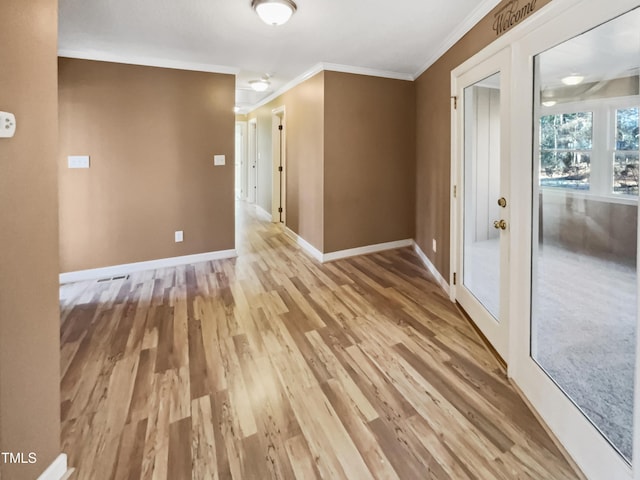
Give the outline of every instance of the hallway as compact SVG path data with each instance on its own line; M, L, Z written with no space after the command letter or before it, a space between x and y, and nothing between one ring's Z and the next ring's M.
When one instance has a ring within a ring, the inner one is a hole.
M316 478L339 479L567 479L578 478L507 380L502 370L468 324L408 248L320 265L301 251L277 226L257 219L252 207L242 204L238 210L239 258L138 273L119 279L61 285L61 354L62 450L69 454L69 465L77 469L73 479L311 479Z

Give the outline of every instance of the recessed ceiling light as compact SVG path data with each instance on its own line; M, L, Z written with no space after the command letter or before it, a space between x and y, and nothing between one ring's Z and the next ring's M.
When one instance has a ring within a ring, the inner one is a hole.
M557 102L554 100L546 100L542 102L542 105L546 107L550 107L556 105Z
M249 81L249 84L253 90L258 92L262 92L266 91L269 87L270 83L267 79L263 78L262 79Z
M291 0L252 0L252 7L257 13L260 18L268 25L277 26L285 24L297 9L296 4Z
M578 75L572 75L565 77L560 81L566 85L570 86L577 85L583 82L584 78L584 76Z

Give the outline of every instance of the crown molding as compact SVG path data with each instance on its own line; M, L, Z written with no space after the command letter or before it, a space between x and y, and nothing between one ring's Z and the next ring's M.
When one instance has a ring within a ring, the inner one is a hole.
M364 67L360 67L329 63L321 63L323 71L329 71L354 74L377 77L400 80L413 81L414 79L411 74L389 71L375 69Z
M240 110L240 112L246 114L250 113L274 100L296 86L317 74L323 71L329 71L385 78L400 80L413 81L414 79L411 74L361 67L321 62L315 65L311 68L284 85L276 91L255 104Z
M412 80L416 80L421 75L441 57L458 41L499 4L501 0L484 0L459 24L457 28L450 33L428 58L424 66L412 76Z
M235 75L239 74L239 69L231 67L211 64L172 60L164 58L133 55L124 55L101 51L93 50L75 50L62 48L58 50L58 56L61 57L126 64L194 71Z
M301 83L323 71L323 63L318 63L308 70L296 77L268 96L251 106L241 109L240 111L246 114L250 113L267 104Z

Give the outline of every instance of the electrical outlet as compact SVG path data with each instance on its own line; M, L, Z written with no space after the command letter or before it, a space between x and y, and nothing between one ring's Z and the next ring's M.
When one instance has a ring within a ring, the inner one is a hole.
M16 128L16 120L14 114L7 112L0 112L0 138L10 138L14 136Z
M437 252L437 244L436 239L433 239L432 242L432 249L434 253Z
M183 231L175 231L175 242L178 243L183 242Z

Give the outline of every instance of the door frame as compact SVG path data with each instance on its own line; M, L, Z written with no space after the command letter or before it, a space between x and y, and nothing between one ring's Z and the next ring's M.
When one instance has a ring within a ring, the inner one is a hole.
M451 285L450 294L453 300L461 304L505 363L509 363L510 358L509 345L509 298L508 294L510 221L510 205L501 210L501 218L507 222L507 229L499 233L501 293L500 294L499 317L497 322L476 297L464 285L464 274L465 182L465 103L464 92L466 88L496 73L500 72L500 195L509 199L510 184L509 177L510 118L511 56L510 47L508 46L476 64L464 64L452 71L452 142L451 173L452 191L456 193L451 196L451 254L450 259ZM454 282L453 275L457 277Z
M247 192L247 201L250 203L258 203L258 152L257 118L253 118L248 121L248 130L247 137L248 141Z
M512 280L508 289L510 301L509 353L507 375L575 463L588 478L605 479L640 480L640 340L640 330L636 343L635 393L634 402L634 465L633 470L590 422L545 373L530 356L531 326L530 320L531 286L532 184L531 164L533 148L533 58L539 53L601 24L638 6L637 0L617 0L613 2L603 2L599 0L554 0L497 39L456 69L468 69L482 62L507 46L511 46L511 144L509 153L513 160L509 182L513 193L510 199L511 211L509 276ZM451 253L456 248L454 194L455 172L451 171ZM451 115L452 159L457 147L455 115ZM455 293L452 268L450 280L450 298L455 301ZM640 252L640 233L637 246Z
M286 140L286 107L283 105L272 110L272 170L273 174L272 181L272 222L286 224L286 159L287 155ZM279 124L283 126L282 132L278 128ZM278 171L278 166L282 166L282 172ZM282 212L277 211L279 207L282 207Z
M247 121L235 121L236 127L240 127L241 138L240 151L240 158L235 160L240 162L239 171L240 169L240 194L239 198L242 200L247 200L247 157L248 159L247 150Z

